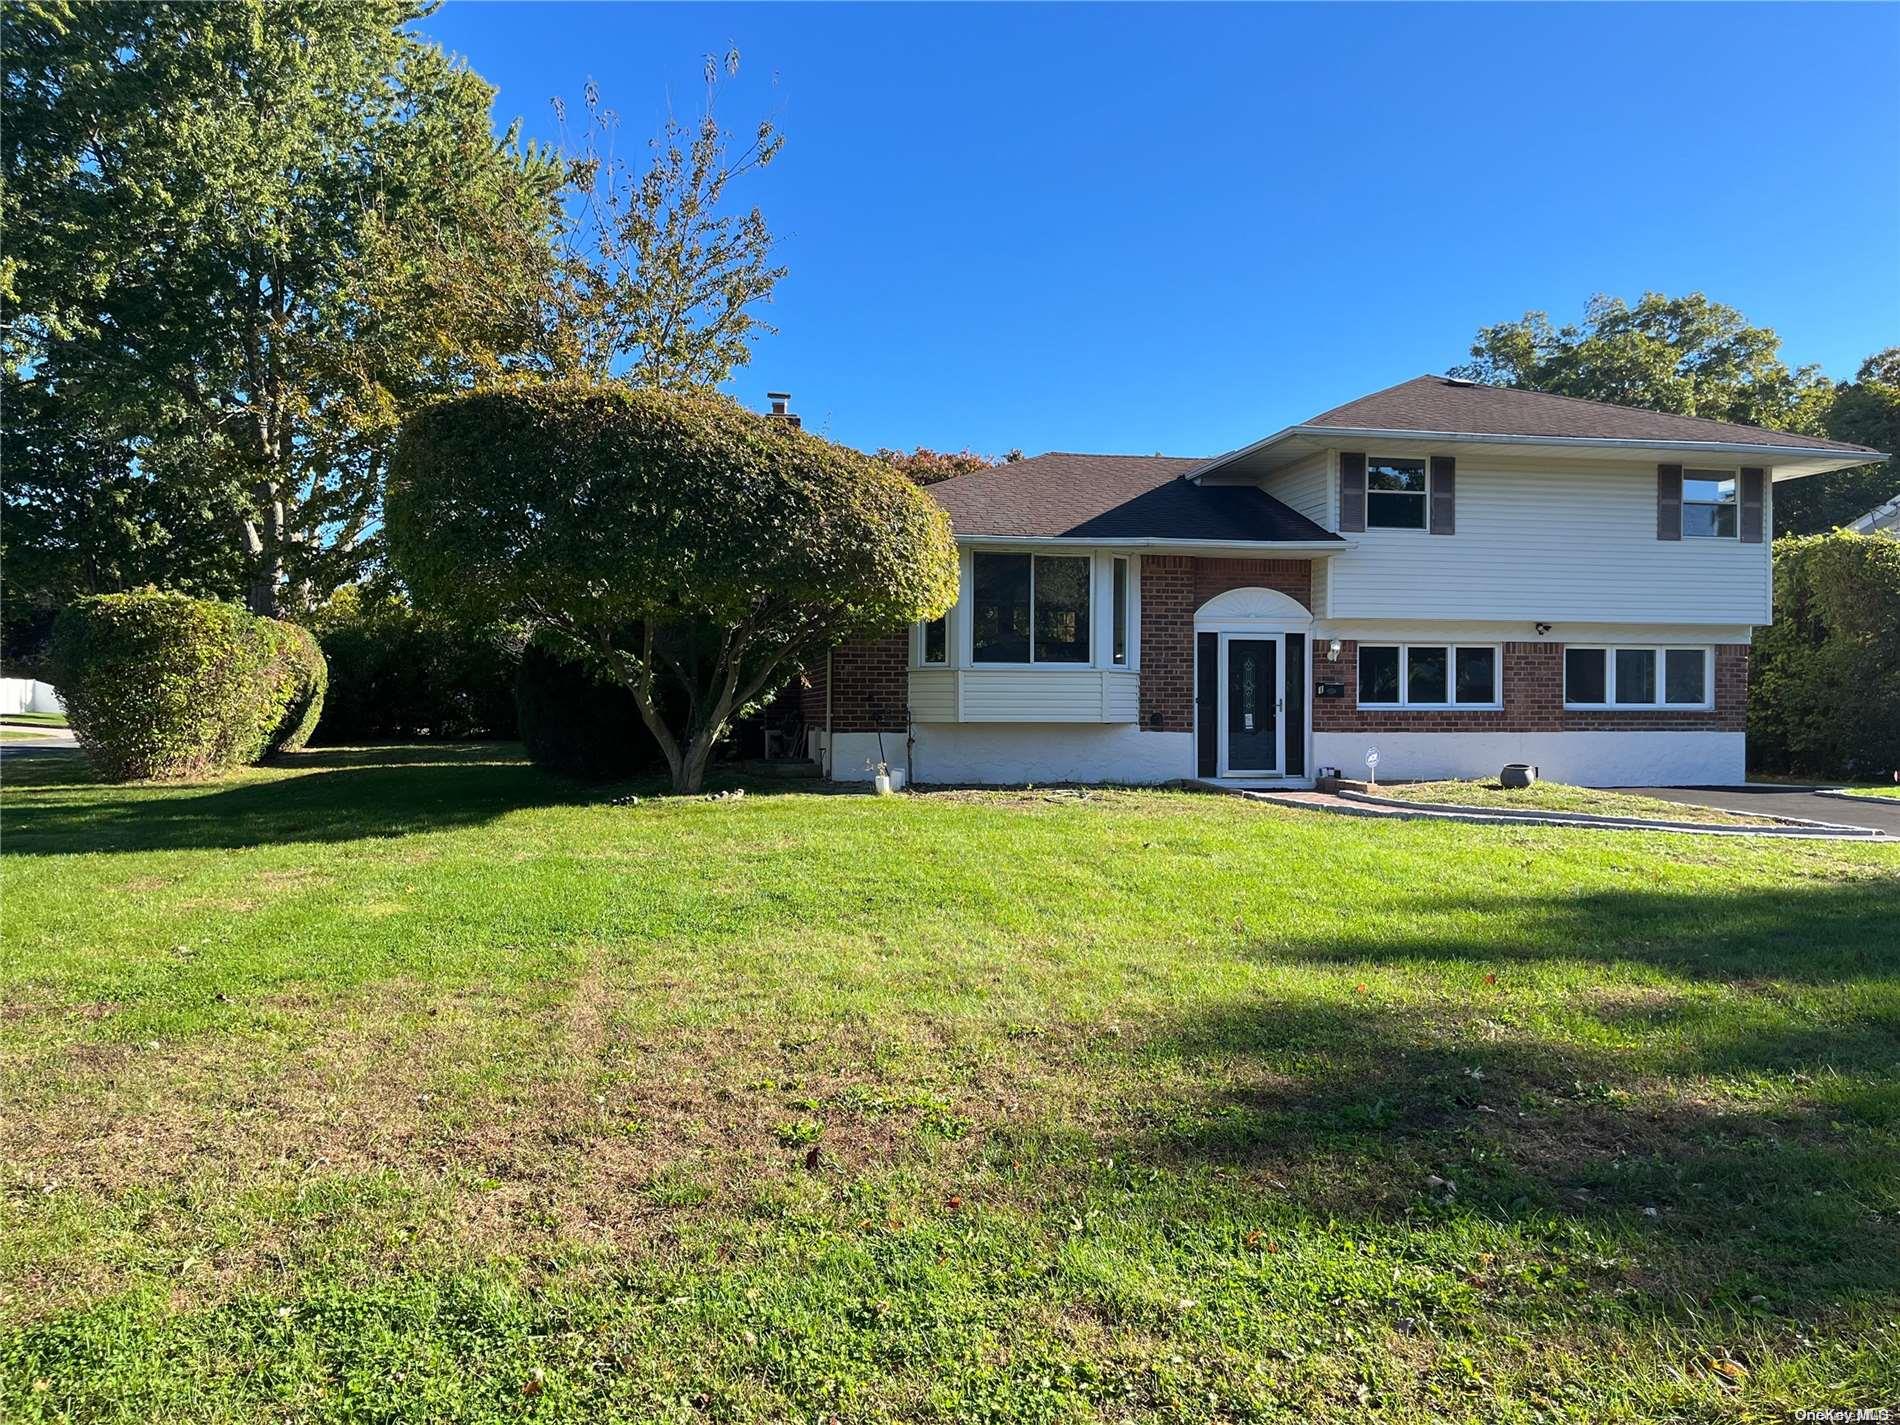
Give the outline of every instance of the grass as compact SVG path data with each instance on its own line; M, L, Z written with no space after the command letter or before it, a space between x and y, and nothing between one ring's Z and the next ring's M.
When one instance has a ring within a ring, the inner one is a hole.
M64 728L69 726L67 716L62 713L19 712L0 715L0 724Z
M1900 798L1900 785L1853 785L1840 788L1855 796L1888 799Z
M1893 1404L1900 1361L1900 856L1894 847L1351 819L1184 792L946 792L891 799L755 788L742 800L648 798L630 806L540 775L499 748L314 751L215 786L98 787L66 759L8 765L0 847L0 1417L9 1421L466 1420L1784 1420L1793 1408Z
M1507 789L1494 780L1474 779L1379 785L1376 794L1401 800L1496 809L1560 811L1716 825L1773 825L1772 818L1680 804L1660 799L1607 790L1540 781L1524 789Z
M26 742L43 741L46 737L46 733L13 728L9 726L0 726L0 741L13 741Z

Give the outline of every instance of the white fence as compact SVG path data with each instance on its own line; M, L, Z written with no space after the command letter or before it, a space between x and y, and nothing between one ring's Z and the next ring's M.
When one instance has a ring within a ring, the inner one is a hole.
M37 713L64 714L64 704L51 684L31 679L0 678L0 715L20 713Z

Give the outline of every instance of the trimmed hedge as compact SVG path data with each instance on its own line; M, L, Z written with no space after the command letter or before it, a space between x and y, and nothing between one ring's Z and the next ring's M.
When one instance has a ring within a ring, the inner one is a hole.
M1748 730L1750 765L1758 770L1826 777L1888 779L1900 766L1900 540L1838 530L1830 534L1777 539L1774 544L1774 622L1755 632L1751 664Z
M95 768L115 780L188 777L258 760L269 751L303 746L321 713L325 675L321 653L306 630L252 615L235 605L172 594L145 592L85 597L61 612L55 624L50 661L74 734Z
M313 622L330 670L329 696L320 741L328 745L410 739L514 738L516 727L514 690L521 634L505 624L470 627L423 613L397 595L360 586L344 586L319 609Z
M531 642L524 652L514 686L520 736L534 764L561 774L588 780L618 780L665 765L658 746L646 726L631 692L624 686L599 680L581 665L563 659Z

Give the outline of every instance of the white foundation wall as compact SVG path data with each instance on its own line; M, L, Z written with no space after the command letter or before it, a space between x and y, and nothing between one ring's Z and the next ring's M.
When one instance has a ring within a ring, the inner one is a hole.
M1543 780L1597 787L1714 784L1738 784L1745 781L1745 733L1716 731L1567 731L1509 733L1360 732L1314 734L1314 766L1337 766L1348 778L1364 778L1367 748L1379 750L1378 775L1381 781L1495 776L1507 762L1536 764Z
M1148 732L1128 725L920 724L914 730L915 742L910 751L911 781L919 783L966 783L1004 785L1059 782L1160 783L1191 777L1194 773L1194 737L1188 732ZM838 781L870 780L879 754L878 735L871 733L834 733L830 777ZM884 756L894 768L906 766L905 736L901 733L883 734ZM814 756L822 751L823 733L814 731Z

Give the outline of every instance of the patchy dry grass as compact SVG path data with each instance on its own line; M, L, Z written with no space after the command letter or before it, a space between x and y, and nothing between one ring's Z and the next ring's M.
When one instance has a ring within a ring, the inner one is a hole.
M1178 792L948 791L887 800L759 788L741 801L649 799L631 808L537 774L500 748L316 752L215 785L123 789L86 785L70 764L8 766L0 874L0 1418L17 1419L1205 1420L1303 1418L1570 1420L1782 1419L1796 1406L1892 1404L1900 1370L1900 855L1893 848L1357 821Z
M1402 800L1504 810L1539 810L1717 825L1773 825L1774 818L1701 807L1688 807L1678 803L1611 790L1540 781L1525 789L1507 789L1493 779L1457 779L1380 785L1377 794Z

